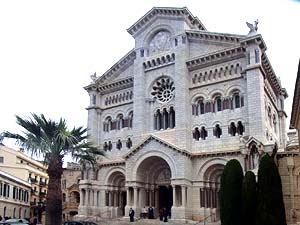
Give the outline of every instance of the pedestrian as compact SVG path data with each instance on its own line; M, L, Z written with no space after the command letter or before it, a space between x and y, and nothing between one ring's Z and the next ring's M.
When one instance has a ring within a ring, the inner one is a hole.
M151 205L148 209L148 218L150 219L154 219L154 211L152 206Z
M135 212L131 207L129 211L130 222L134 222L134 218Z
M163 216L164 220L162 221L167 222L168 222L168 211L164 206L163 211Z

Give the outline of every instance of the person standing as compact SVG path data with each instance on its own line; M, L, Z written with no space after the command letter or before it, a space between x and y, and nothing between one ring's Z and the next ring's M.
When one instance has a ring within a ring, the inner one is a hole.
M135 212L131 207L129 211L130 222L134 222L134 218Z

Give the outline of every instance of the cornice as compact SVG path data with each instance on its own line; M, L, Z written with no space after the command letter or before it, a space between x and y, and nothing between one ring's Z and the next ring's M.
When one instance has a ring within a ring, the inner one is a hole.
M232 155L236 155L241 154L243 153L239 150L234 150L236 151L224 151L210 152L194 153L192 156L192 158L204 158L216 156L221 156Z
M118 74L123 71L131 65L132 65L136 56L136 54L135 49L133 49L129 52L116 63L108 70L94 82L84 87L84 89L88 91L92 90L96 90L98 86L102 84L110 78L117 74Z
M178 147L177 146L167 142L166 141L161 139L154 135L149 135L148 137L144 139L141 143L136 146L122 157L126 159L128 159L129 158L142 148L152 140L154 140L160 143L161 144L166 146L179 153L188 157L191 157L191 153L185 150Z
M300 59L299 61L297 75L296 81L295 84L294 94L293 101L291 117L290 124L290 128L300 129L297 125L299 120L300 114L300 103L299 105L300 99ZM297 131L300 132L300 130Z
M245 47L249 44L254 43L258 45L261 49L262 51L266 51L267 49L267 47L261 35L259 34L255 34L257 35L253 35L247 36L243 39L240 41L241 45Z
M223 33L212 32L201 30L186 30L186 34L189 40L194 39L213 41L218 42L223 42L236 44L241 43L239 42L247 37L244 35L239 35Z
M106 94L113 91L117 91L119 90L128 88L133 87L134 78L133 77L129 77L127 78L118 80L110 83L104 84L100 86L98 86L97 91L101 93L102 94Z
M114 82L106 83L101 85L93 84L90 85L85 87L85 90L90 91L96 91L102 94L106 94L112 92L128 88L133 87L134 78L132 77L127 77L127 78L116 80L112 81Z
M189 10L185 7L181 8L165 7L154 7L129 28L128 27L127 32L134 36L147 24L148 24L153 21L153 20L159 16L171 16L175 18L184 18L187 23L194 29L203 30L207 30L198 18L193 16Z
M98 165L100 168L103 167L119 166L121 165L121 166L125 165L125 161L123 160L121 161L114 161L104 162L98 163Z
M283 91L285 91L285 95L287 95L285 88L284 90L282 90L282 88L280 82L277 77L274 71L266 54L267 53L262 53L261 59L262 61L262 67L265 72L266 72L267 78L269 81L269 82L278 95L280 95L282 92Z
M203 55L195 57L186 61L187 66L190 71L211 65L218 64L216 63L231 61L238 58L244 57L245 49L244 47L239 46L235 46L233 47L227 48L213 52Z

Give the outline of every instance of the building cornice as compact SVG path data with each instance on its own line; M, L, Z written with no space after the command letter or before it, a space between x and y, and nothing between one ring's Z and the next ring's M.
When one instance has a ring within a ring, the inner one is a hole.
M193 40L191 39L205 40L217 42L224 42L228 43L237 44L241 42L241 40L243 40L247 37L244 35L239 35L223 33L212 32L201 30L186 30L186 34L188 38L188 39Z
M192 29L202 30L206 30L206 29L202 23L198 18L193 16L191 12L185 7L181 8L165 7L154 7L129 28L127 30L128 33L135 37L137 33L141 30L142 30L145 25L150 23L155 19L158 17L164 16L173 17L177 19L179 18L183 18L189 25Z
M298 70L295 85L293 101L291 117L290 124L290 128L300 129L297 127L299 122L300 112L300 61L299 59ZM298 132L300 132L299 129Z
M222 62L232 61L234 59L241 58L245 56L245 48L239 45L239 46L230 47L203 55L195 57L186 61L187 66L190 71L205 67L209 65L213 65Z
M96 91L98 87L110 78L114 76L115 75L119 74L131 65L133 64L135 57L136 59L136 54L135 49L133 49L129 52L116 63L108 70L94 82L84 87L85 90L89 91L93 90Z
M103 167L120 166L124 166L125 164L125 160L120 160L122 161L110 161L102 162L98 163L98 165L100 168Z

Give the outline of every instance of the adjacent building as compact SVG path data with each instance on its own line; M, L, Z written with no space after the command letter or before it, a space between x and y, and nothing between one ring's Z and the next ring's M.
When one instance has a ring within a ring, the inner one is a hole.
M293 129L297 129L298 133L298 138L300 141L300 60L299 60L297 76L295 85L293 101L291 117L290 124L290 128Z
M80 199L79 187L79 183L81 179L82 170L80 165L75 163L72 163L68 162L66 167L63 172L62 177L62 185L63 213L63 220L66 221L72 220L74 216L78 214L78 210Z
M29 182L31 186L29 198L30 206L30 212L29 217L34 218L38 220L38 222L42 221L42 214L45 209L45 204L47 189L48 179L47 170L46 166L42 163L35 160L27 155L21 150L15 150L1 144L0 147L0 170L8 173L24 181Z
M135 39L135 46L106 72L101 76L91 75L92 83L85 87L90 97L90 104L87 109L89 134L94 142L102 146L106 154L98 160L97 166L83 169L83 178L79 184L80 194L79 217L101 217L112 218L128 216L129 209L133 207L138 217L144 206L154 206L155 217L162 208L166 208L173 220L184 220L188 219L218 223L220 219L218 195L221 174L226 163L231 159L238 159L244 170L257 170L259 161L263 154L275 151L284 152L287 143L286 130L286 114L284 110L284 103L287 93L280 83L267 56L267 47L261 35L256 33L258 23L250 24L251 29L247 35L220 33L207 30L202 22L186 8L167 8L155 7L148 12L126 31Z
M30 200L31 184L13 175L3 171L2 171L0 167L0 216L4 217L17 218L29 218L30 214Z

